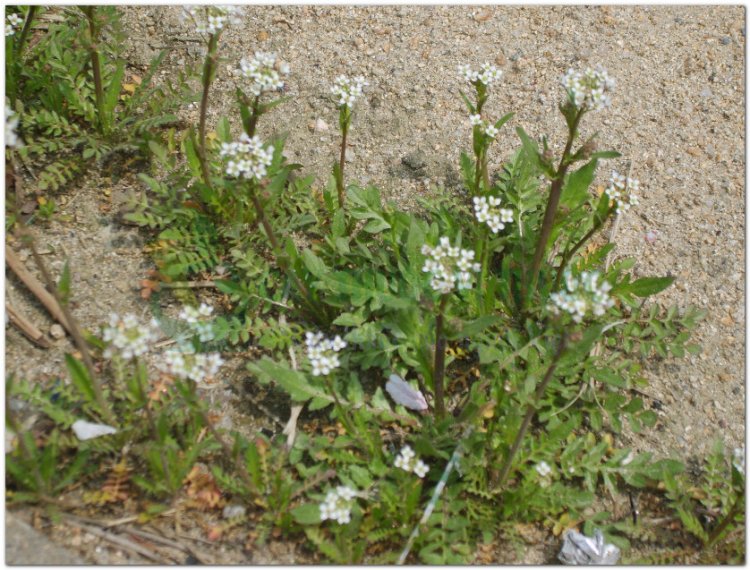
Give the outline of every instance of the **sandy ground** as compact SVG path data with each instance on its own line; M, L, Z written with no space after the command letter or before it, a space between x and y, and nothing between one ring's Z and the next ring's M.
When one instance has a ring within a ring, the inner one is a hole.
M410 209L421 195L459 190L458 154L470 148L470 126L457 90L463 86L455 70L460 63L495 63L505 72L486 109L495 118L514 110L515 118L500 133L491 163L497 166L520 146L513 129L521 125L532 137L547 134L559 153L566 130L556 107L562 96L560 79L567 69L601 64L617 82L611 109L586 116L583 137L598 132L600 148L618 149L624 158L604 164L598 174L603 185L613 168L624 172L632 160L632 176L641 181L641 203L620 222L617 255L636 257L638 275L676 275L676 284L657 298L663 304L695 305L709 311L693 339L704 347L701 355L646 363L644 373L651 383L646 392L661 402L657 427L645 434L626 437L626 443L662 456L703 457L716 436L732 447L744 443L745 408L744 363L744 206L745 202L744 91L745 10L741 7L424 7L248 7L244 25L230 29L221 39L222 65L212 98L210 125L226 114L236 126L231 67L256 50L277 52L292 67L288 93L292 98L261 123L260 136L288 131L287 154L324 184L338 149L337 113L328 89L337 74L364 75L370 83L363 101L357 104L347 178L379 185L387 197ZM39 244L53 268L60 269L66 255L73 259L75 309L85 326L96 327L111 311L149 313L134 287L150 265L140 250L145 240L134 230L115 225L114 214L130 192L142 190L136 178L127 176L115 184L93 176L61 200L62 217L40 233ZM190 25L180 22L178 7L141 6L124 8L124 25L129 34L128 60L135 66L144 65L163 47L173 47L163 78L201 56ZM44 351L34 348L12 328L6 328L6 371L33 378L51 378L63 372L62 353L68 341L58 341L56 350ZM51 323L13 278L7 279L7 298L25 311L45 331ZM184 110L186 119L197 123L197 108ZM328 130L310 128L318 119L328 124ZM654 244L644 240L648 231L658 232Z

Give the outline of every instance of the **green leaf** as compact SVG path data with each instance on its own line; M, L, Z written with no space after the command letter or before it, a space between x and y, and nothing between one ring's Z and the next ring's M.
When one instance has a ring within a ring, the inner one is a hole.
M125 62L121 60L117 62L117 66L109 84L106 90L103 103L104 108L103 111L104 117L100 117L98 118L106 124L111 124L112 115L118 101L125 69Z
M222 117L218 123L216 130L218 138L220 142L229 142L232 140L231 129L229 121L226 117Z
M202 178L202 174L200 160L197 153L194 133L191 128L184 142L184 151L186 155L188 164L193 175L198 178Z
M85 397L87 401L92 402L96 401L93 385L88 373L83 363L69 354L65 354L65 361L73 383L80 393Z
M307 503L291 510L290 513L294 519L299 524L306 525L321 524L320 507L317 503Z
M588 189L594 179L597 164L597 160L593 159L585 165L576 171L570 174L562 191L560 201L560 205L569 209L573 209L579 206L588 200L589 196Z
M513 112L510 112L497 121L494 126L498 130L515 115L514 114Z
M599 151L591 154L591 159L599 159L601 158L608 159L618 158L622 155L616 151Z
M641 278L629 284L627 288L628 292L639 297L647 297L660 292L670 286L674 282L675 278L673 277L652 277L648 278Z
M57 288L62 302L65 306L69 303L70 295L70 291L71 277L70 270L69 261L66 260L61 276L59 280Z
M325 399L333 402L333 398L308 383L306 377L303 373L288 368L265 357L261 361L247 364L248 370L256 374L262 382L268 382L273 381L280 385L283 389L289 393L293 400L298 401L306 401L314 397Z
M324 262L309 249L307 249L302 252L302 260L305 266L311 274L318 278L322 278L330 271Z

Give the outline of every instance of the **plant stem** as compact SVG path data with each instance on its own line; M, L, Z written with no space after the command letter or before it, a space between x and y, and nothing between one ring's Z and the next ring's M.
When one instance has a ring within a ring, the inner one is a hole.
M87 344L83 337L78 323L74 318L67 303L62 299L55 284L35 246L33 237L21 230L22 235L26 237L34 260L49 291L55 299L63 313L74 341L82 356L83 361L88 373L97 403L106 421L116 426L117 422L108 404L105 400L100 382L96 376L94 367Z
M142 404L145 410L147 418L154 442L158 446L160 459L165 478L168 482L170 489L173 482L168 461L164 452L163 442L159 434L150 404L147 391L147 375L145 366L140 360L136 358L135 363L135 367Z
M217 33L210 36L208 46L208 52L204 64L202 81L203 85L203 91L201 100L198 136L198 152L204 183L211 187L210 172L207 161L205 140L206 136L206 123L208 104L209 92L215 70L216 60L216 53L220 34Z
M538 387L533 400L527 406L526 414L504 465L498 478L497 487L501 488L505 481L509 473L512 466L513 460L519 449L533 417L536 412L536 408L553 376L554 372L567 345L567 336L564 334L560 341L557 351L541 383Z
M5 408L6 420L12 430L16 435L20 451L26 461L31 468L39 493L45 496L48 492L47 486L41 475L38 463L31 451L27 446L21 426L10 404L10 395L6 394Z
M444 313L449 297L448 295L443 295L440 302L436 319L436 337L434 361L433 382L435 397L435 408L437 420L441 420L445 415L444 390L445 354L446 340L444 336Z
M740 512L742 500L742 496L738 494L736 498L733 506L729 513L725 516L717 527L710 534L705 544L705 548L707 549L711 548L720 537L724 530L733 522L736 515Z
M553 227L563 187L566 172L569 165L568 161L572 145L577 133L578 125L585 109L580 109L577 114L569 131L566 145L559 163L555 177L551 184L549 197L543 220L538 243L535 251L531 269L531 278L527 293L523 301L523 307L527 306L529 299L535 292L542 261Z
M470 434L474 427L469 426L464 432L450 459L446 465L440 480L434 489L430 501L425 509L419 522L412 531L403 550L400 555L396 563L398 565L403 565L407 558L416 539L420 533L420 528L424 527L429 519L447 483L449 476L461 457L463 443Z
M325 376L326 384L334 400L334 404L345 428L350 435L357 440L364 449L370 459L372 456L370 442L365 443L359 432L354 428L355 424L340 400L333 384L333 380L329 376Z
M555 281L555 290L559 287L562 277L563 272L573 256L603 225L609 214L609 211L603 218L595 220L594 226L569 250L564 253L563 258L557 270L557 273Z
M97 126L100 133L104 133L108 125L108 121L104 114L104 92L102 79L101 66L97 44L98 40L98 27L96 24L96 6L82 6L81 8L87 18L89 26L90 42L89 48L94 82L97 113Z
M256 191L256 184L251 181L250 188L250 197L256 210L257 216L262 225L273 250L276 262L292 281L310 310L319 317L322 315L317 305L314 303L309 290L289 265L285 255L269 221L265 215L265 211Z
M342 134L342 138L339 161L339 171L337 179L336 178L339 205L340 209L344 207L345 195L344 181L345 161L347 143L347 139L349 127L349 122L348 118L343 123Z
M252 138L255 134L257 123L261 114L259 105L260 101L260 96L255 96L252 107L252 112L246 132L247 135Z

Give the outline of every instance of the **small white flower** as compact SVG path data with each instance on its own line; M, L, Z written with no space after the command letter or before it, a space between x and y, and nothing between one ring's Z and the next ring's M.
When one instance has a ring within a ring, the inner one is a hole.
M216 34L225 28L228 23L237 24L241 22L241 17L244 12L244 8L240 6L224 5L203 5L199 6L186 6L183 8L182 19L189 19L195 24L197 32L201 34Z
M499 81L502 76L502 71L496 67L488 63L484 63L478 71L473 71L468 64L459 65L458 71L460 76L469 83L475 84L480 83L486 86L489 86L498 81Z
M429 470L429 466L427 466L422 460L418 460L414 466L413 471L418 477L422 478L426 475Z
M5 108L5 146L13 148L20 146L20 140L17 134L18 118L16 114L6 105Z
M600 273L596 271L590 272L582 272L577 280L573 277L569 268L565 269L564 275L566 290L553 293L549 296L551 302L548 307L553 314L557 315L563 312L569 313L576 323L580 323L590 313L596 316L601 316L615 304L609 293L612 287L606 280L599 283Z
M238 142L222 143L220 157L229 158L224 172L231 177L260 180L267 176L267 167L271 165L273 160L273 150L271 146L265 147L259 137L255 136L251 138L243 132Z
M472 288L473 276L471 272L478 272L481 268L480 264L474 262L475 252L451 246L448 237L441 237L438 245L433 248L425 244L421 250L424 255L428 256L422 270L432 274L431 285L434 290L442 294L448 294L456 288L459 290Z
M562 79L562 83L576 107L594 110L598 110L610 105L611 101L608 94L614 87L615 83L603 68L599 67L595 69L589 68L582 72L570 69Z
M745 450L744 445L734 449L733 452L733 459L732 463L735 468L741 473L745 474Z
M417 459L415 453L411 447L406 445L400 450L399 454L394 461L394 466L408 472L414 472L418 477L423 478L429 470L429 468L421 459Z
M550 466L544 461L542 461L534 467L541 477L546 477L550 474L552 470Z
M484 132L487 137L491 138L495 138L499 131L498 130L494 125L486 125L484 128Z
M614 170L610 179L610 183L605 192L609 198L615 202L616 206L616 213L620 214L629 210L631 206L639 205L639 201L638 196L634 193L639 190L639 181L622 175Z
M250 59L243 58L240 62L239 75L243 77L251 80L250 90L255 96L259 96L264 93L283 90L284 84L281 75L289 75L289 65L278 62L276 54L272 53L259 52L255 52L254 57Z
M320 506L320 512L321 522L329 519L338 522L340 525L347 524L351 521L351 509L353 505L353 500L357 495L356 491L347 486L339 486L335 489L328 492L324 501Z
M23 23L23 19L18 13L12 13L7 16L6 20L5 33L6 37L14 35L16 31L21 25Z
M501 203L500 197L490 197L475 197L473 200L476 220L482 223L486 223L494 233L498 233L505 228L505 224L513 222L513 210L498 207Z
M157 321L153 318L148 325L141 325L133 314L128 314L121 318L114 313L110 317L109 326L104 328L102 338L108 345L103 354L105 358L111 358L116 354L124 360L130 360L145 354L153 343L159 338Z
M311 363L313 376L327 375L341 365L337 353L347 346L347 343L338 335L332 340L324 338L322 332L313 333L308 331L306 334L307 355Z
M338 98L338 106L352 108L355 102L363 93L363 87L370 85L361 75L350 79L342 74L335 79L334 84L331 88L331 93Z
M469 118L470 124L473 126L477 126L482 124L483 122L480 114L473 114L469 116Z
M170 350L165 352L162 356L163 360L156 366L162 371L176 378L192 380L197 383L206 381L215 377L224 362L219 353L196 353L190 350L187 345L178 350Z

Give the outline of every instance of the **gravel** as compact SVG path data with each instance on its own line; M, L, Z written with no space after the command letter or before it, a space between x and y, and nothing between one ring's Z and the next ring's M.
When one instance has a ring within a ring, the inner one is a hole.
M471 146L467 114L459 95L458 64L493 62L505 72L486 109L493 118L514 111L514 119L500 131L490 164L495 169L520 146L514 130L520 125L534 138L547 134L553 150L560 153L566 132L556 107L562 96L560 79L567 69L601 64L617 82L611 108L586 116L582 137L598 133L599 148L620 150L624 158L606 162L597 181L604 186L611 170L628 171L641 181L641 203L620 222L616 255L636 257L638 276L674 274L677 283L657 297L658 304L696 305L709 313L693 337L704 348L698 356L644 362L643 374L649 381L647 402L660 415L656 427L642 434L626 434L624 443L664 456L703 457L717 436L733 447L744 443L745 407L744 360L744 222L745 172L744 9L739 6L601 6L597 7L405 6L375 7L313 6L287 7L248 6L245 26L230 28L221 40L222 62L212 95L208 125L227 115L239 133L233 81L227 70L256 50L277 52L293 69L288 82L290 99L260 123L261 138L288 132L287 154L324 186L338 151L337 113L328 88L337 74L365 75L371 84L355 111L346 179L379 186L386 197L404 208L417 208L417 200L434 192L459 192L458 154ZM94 176L59 204L63 217L40 231L39 245L57 273L68 255L73 260L73 307L87 328L104 321L110 310L148 315L148 306L139 298L136 283L152 265L140 250L144 240L134 230L117 225L106 206L143 187L128 174L115 185ZM179 20L179 7L135 6L122 8L130 45L127 56L132 65L143 66L163 47L172 46L164 79L185 64L199 62L200 50L190 27ZM63 373L62 343L48 352L33 347L13 328L6 328L6 372L42 380ZM50 320L11 277L5 297L23 309L42 330L50 330ZM197 106L183 113L190 123L197 124ZM109 185L112 191L108 198L100 190Z

